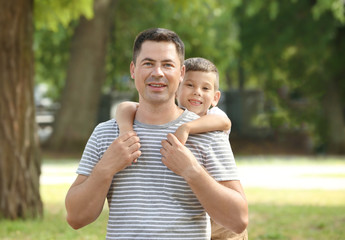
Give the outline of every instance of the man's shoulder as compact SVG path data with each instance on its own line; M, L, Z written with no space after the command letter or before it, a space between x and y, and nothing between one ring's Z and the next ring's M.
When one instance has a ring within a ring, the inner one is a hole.
M95 132L97 132L99 134L109 133L110 132L117 131L118 127L117 123L115 119L111 119L109 120L104 122L98 123L96 127L95 128Z
M198 118L200 118L200 116L195 113L190 111L186 109L185 110L183 116L183 118L186 122L194 120Z

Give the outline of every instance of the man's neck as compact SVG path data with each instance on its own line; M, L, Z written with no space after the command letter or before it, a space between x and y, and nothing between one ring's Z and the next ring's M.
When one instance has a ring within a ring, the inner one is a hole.
M174 120L178 118L183 112L183 110L177 106L176 105L175 103L171 104L147 105L139 102L139 106L137 110L135 119L140 122L147 124L154 125L160 125L165 124Z

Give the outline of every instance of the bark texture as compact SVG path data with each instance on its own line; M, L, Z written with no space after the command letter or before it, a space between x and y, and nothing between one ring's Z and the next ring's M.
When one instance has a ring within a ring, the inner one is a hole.
M33 93L33 71L34 67L32 46L33 44L33 0L0 1L0 112L1 116L0 139L0 217L10 219L38 217L42 215L42 202L40 197L39 188L40 167L41 161L35 116L35 107Z
M336 81L330 81L327 87L326 96L325 94L324 103L325 117L327 124L327 136L326 134L327 142L327 152L331 154L345 154L345 121L343 113L343 108L341 102L341 97L339 92L339 88L336 85Z

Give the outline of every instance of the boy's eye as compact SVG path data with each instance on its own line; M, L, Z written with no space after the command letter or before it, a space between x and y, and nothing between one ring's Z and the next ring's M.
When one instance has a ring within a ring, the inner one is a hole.
M209 88L207 87L202 88L205 90L209 90Z

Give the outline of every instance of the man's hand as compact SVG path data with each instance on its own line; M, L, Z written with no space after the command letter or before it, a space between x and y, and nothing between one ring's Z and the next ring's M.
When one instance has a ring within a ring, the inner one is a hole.
M169 133L167 136L167 140L162 140L162 147L160 151L162 155L162 161L170 170L186 179L197 175L200 170L201 166L196 159L190 150L183 145L173 134Z
M99 163L103 166L103 168L110 172L112 176L129 166L141 155L140 147L139 138L134 131L130 131L116 138L111 145L107 149Z

